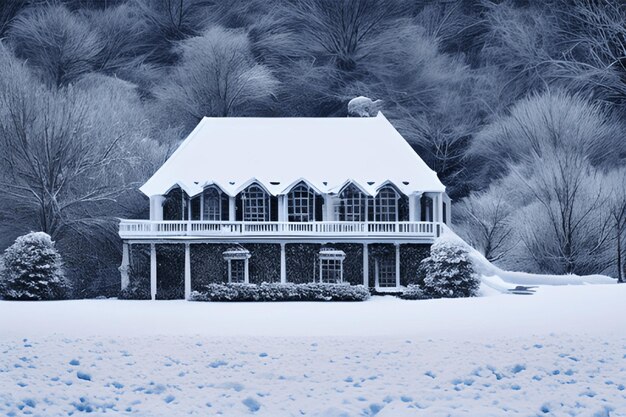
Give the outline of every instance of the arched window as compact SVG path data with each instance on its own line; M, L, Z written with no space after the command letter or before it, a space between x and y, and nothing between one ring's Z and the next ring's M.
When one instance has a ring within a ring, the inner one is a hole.
M350 184L339 195L341 203L340 204L340 221L366 221L367 217L367 196L362 193L355 185Z
M270 202L269 195L257 184L251 185L241 193L241 197L243 209L243 221L270 221Z
M221 191L214 187L209 187L204 190L203 195L203 220L212 221L220 221L222 218L222 210Z
M398 203L399 195L392 186L385 186L380 190L375 198L375 221L390 222L394 222L398 220Z
M305 183L300 183L291 190L288 194L288 221L293 222L307 222L315 220L315 191Z

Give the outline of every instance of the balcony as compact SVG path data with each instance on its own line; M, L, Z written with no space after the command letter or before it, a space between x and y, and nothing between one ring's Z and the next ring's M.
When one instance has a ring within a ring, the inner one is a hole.
M199 239L204 238L288 238L292 237L321 238L400 238L427 243L433 241L441 232L442 224L435 222L354 222L347 221L297 222L258 222L228 221L166 221L132 220L120 219L119 234L122 239L146 239L179 238Z

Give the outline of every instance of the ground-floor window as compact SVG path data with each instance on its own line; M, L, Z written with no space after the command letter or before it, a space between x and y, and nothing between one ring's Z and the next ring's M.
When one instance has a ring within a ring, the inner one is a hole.
M245 283L245 268L246 260L242 259L234 259L230 261L230 282L235 283Z
M395 260L390 258L382 258L377 260L376 261L376 272L377 286L382 287L396 287L396 269Z
M320 271L320 282L325 283L341 283L343 280L343 261L345 258L345 254L343 251L330 248L322 248L319 253Z
M246 249L242 247L234 247L223 252L224 259L228 262L228 283L248 283L249 279L249 264L250 252Z

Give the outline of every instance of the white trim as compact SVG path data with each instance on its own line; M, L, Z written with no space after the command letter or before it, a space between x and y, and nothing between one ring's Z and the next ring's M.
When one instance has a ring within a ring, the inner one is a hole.
M156 250L156 246L153 242L150 245L150 283L151 299L154 300L156 299L157 285L157 267Z
M190 244L186 242L185 246L185 250L184 273L184 289L185 299L188 300L190 299L191 289L191 271L190 248Z

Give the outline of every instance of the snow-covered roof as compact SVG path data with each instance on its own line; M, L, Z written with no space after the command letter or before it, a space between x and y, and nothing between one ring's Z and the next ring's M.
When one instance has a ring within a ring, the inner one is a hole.
M190 197L201 193L204 187L214 184L233 197L253 182L257 182L273 195L284 194L293 186L303 180L318 191L324 193L336 193L351 181L368 194L375 195L381 186L391 183L406 195L421 192L444 192L445 188L434 171L430 169L382 114L375 117L349 118L204 118L163 165L140 189L146 196L162 195L179 185Z

